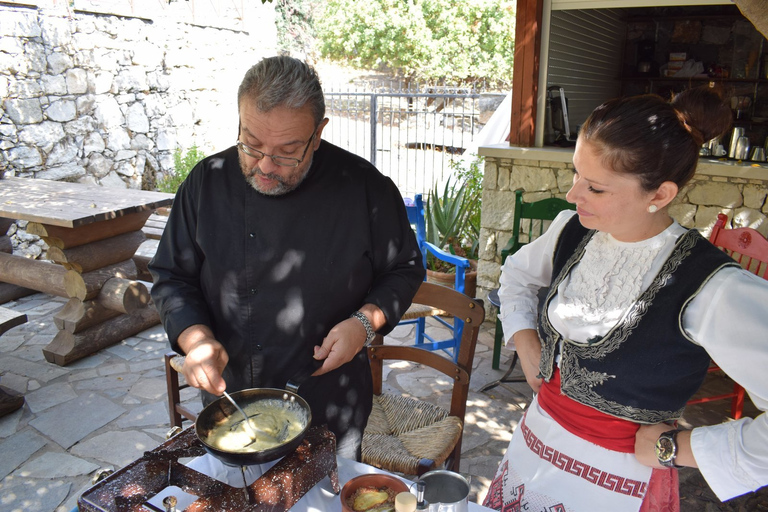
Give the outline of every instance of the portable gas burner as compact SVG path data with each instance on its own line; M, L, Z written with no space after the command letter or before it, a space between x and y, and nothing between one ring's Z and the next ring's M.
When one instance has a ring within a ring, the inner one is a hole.
M206 451L196 435L193 425L135 461L112 474L83 493L78 501L79 512L174 512L183 510L187 512L240 511L287 511L326 476L330 477L333 492L338 494L340 490L338 477L335 436L324 426L310 428L298 448L284 457L251 484L246 486L245 468L240 468L243 474L243 487L233 487L186 466L179 459L205 455ZM176 506L185 499L192 502L182 508ZM154 503L163 495L160 505Z

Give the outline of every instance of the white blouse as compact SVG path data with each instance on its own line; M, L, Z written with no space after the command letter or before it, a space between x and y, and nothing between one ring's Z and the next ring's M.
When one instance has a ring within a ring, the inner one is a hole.
M633 243L620 242L608 234L599 232L588 243L584 257L561 284L548 310L552 324L565 338L578 342L606 334L639 295L647 289L670 254L677 240L686 230L676 222L656 237ZM745 388L756 407L765 412L768 406L768 281L738 268L725 268L716 273L691 302L683 317L683 327L688 335L707 351L711 357L728 375ZM746 418L717 425L694 428L691 438L693 453L701 472L720 500L726 500L768 485L768 416L764 413L754 419ZM512 335L521 329L536 329L539 290L548 286L552 278L552 256L561 230L575 212L563 211L552 223L548 230L539 238L508 257L502 269L499 294L501 305L499 316L507 345L512 345Z

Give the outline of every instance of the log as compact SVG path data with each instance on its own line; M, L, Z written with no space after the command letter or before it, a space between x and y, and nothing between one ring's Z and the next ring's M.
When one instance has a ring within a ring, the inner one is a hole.
M69 297L65 285L65 276L68 271L59 265L45 261L31 259L20 256L0 252L0 277L1 281L52 295L63 297Z
M0 218L0 235L7 235L8 230L10 227L15 221L12 219L4 218Z
M53 246L49 247L47 254L50 259L68 269L74 270L80 273L85 273L132 258L139 246L147 239L142 231L133 231L95 242L66 249Z
M144 283L116 278L112 278L105 283L96 299L85 301L73 297L54 317L54 322L60 330L66 330L71 333L76 333L115 317L123 313L130 314L149 305L151 299L148 289Z
M12 310L0 306L0 335L12 328L27 322L27 315L24 313Z
M160 317L155 307L151 305L128 315L121 315L84 330L76 334L61 329L53 339L43 350L44 357L49 362L63 366L101 350L160 323Z
M109 238L132 231L141 230L144 224L151 213L151 209L133 213L107 220L95 222L74 228L63 227L31 222L26 226L27 233L42 237L49 246L61 249L71 248Z
M139 255L134 255L132 259L137 268L137 279L151 283L153 282L153 278L151 274L148 269L148 265L151 259L151 257Z
M0 304L2 304L37 293L39 292L36 290L4 282L0 282Z
M122 313L113 309L109 309L95 300L84 302L76 298L71 298L63 308L53 316L55 325L61 330L65 330L70 333L74 334L104 322L110 319L121 315Z
M137 273L136 266L130 258L122 262L107 266L87 273L81 274L73 270L65 270L64 281L67 297L75 297L83 301L95 299L98 296L104 284L110 279L115 277L132 280L137 279Z
M11 254L13 250L12 242L10 237L6 235L2 235L0 238L0 252Z
M138 281L118 278L112 278L105 282L95 300L100 304L106 308L130 314L139 309L146 308L151 299L147 287L142 283Z

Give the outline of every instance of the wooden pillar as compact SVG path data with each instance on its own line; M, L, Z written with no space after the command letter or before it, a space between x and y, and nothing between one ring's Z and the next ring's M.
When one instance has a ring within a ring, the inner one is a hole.
M524 147L532 147L534 143L535 123L537 112L538 81L540 61L541 33L543 6L543 0L518 0L517 4L512 97L512 105L510 131L510 145Z

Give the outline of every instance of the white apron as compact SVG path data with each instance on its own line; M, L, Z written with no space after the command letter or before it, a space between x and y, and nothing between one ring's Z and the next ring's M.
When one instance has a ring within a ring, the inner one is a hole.
M564 429L539 407L537 398L535 398L515 431L484 502L484 506L507 512L519 511L532 512L635 512L639 510L648 487L652 469L639 463L633 454L608 450L578 437Z

